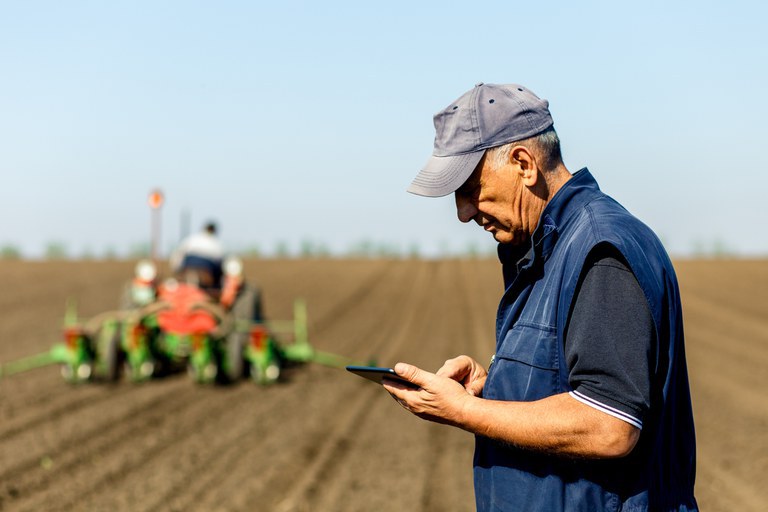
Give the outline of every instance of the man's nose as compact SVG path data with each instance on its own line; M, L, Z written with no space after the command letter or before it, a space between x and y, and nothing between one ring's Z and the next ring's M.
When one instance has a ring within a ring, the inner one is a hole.
M461 222L466 223L472 220L478 212L476 206L469 200L457 194L456 199L457 216Z

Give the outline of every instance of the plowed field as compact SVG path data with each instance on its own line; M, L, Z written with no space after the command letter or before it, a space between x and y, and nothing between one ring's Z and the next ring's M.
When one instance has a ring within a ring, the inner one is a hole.
M182 374L138 385L127 382L71 386L64 384L55 366L0 379L0 511L382 511L473 511L471 466L473 439L468 433L418 420L404 412L378 387L344 371L315 365L292 368L283 383L263 389L246 382L224 387L199 387ZM374 355L385 366L402 359L433 370L454 354L466 353L486 362L492 353L495 306L501 291L499 264L494 261L313 261L249 261L246 273L263 288L267 316L277 319L290 318L293 298L302 296L308 302L310 339L317 348L365 360ZM768 509L764 488L768 463L768 262L677 262L684 300L688 355L697 425L699 467L696 493L704 511L762 511ZM66 298L77 297L81 317L116 308L121 289L133 270L130 262L0 262L0 362L47 350L59 337Z

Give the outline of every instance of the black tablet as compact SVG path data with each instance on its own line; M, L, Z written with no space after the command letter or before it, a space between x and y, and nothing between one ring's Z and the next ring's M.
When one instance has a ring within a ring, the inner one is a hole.
M346 367L347 370L360 376L370 380L379 384L383 384L381 380L385 378L392 381L400 383L411 388L418 389L419 386L411 382L404 379L395 373L395 371L391 368L363 366L356 366L352 365Z

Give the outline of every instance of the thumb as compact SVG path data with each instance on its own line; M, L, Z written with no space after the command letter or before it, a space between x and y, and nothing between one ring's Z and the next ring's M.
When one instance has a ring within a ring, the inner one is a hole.
M415 384L421 387L424 387L432 374L415 366L405 363L400 362L395 365L394 370L398 375Z

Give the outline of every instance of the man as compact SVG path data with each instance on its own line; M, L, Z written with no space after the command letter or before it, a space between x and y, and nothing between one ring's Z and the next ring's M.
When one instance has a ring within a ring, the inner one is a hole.
M675 273L662 245L649 229L601 191L587 168L571 174L563 163L547 102L520 85L479 84L434 117L436 133L433 155L410 186L411 193L436 197L454 193L459 220L476 222L496 238L506 287L497 313L496 352L488 370L467 355L449 360L434 374L404 363L395 365L396 373L421 387L415 390L389 380L384 386L405 408L422 418L459 427L476 435L474 470L477 510L484 511L698 510L693 493L695 466L694 430L684 350L681 310Z
M224 249L217 236L217 225L213 222L207 222L203 227L202 231L193 234L184 239L171 256L169 261L172 271L176 274L181 276L188 271L194 274L194 278L202 288L214 291L220 288L222 275L222 262L224 255Z

